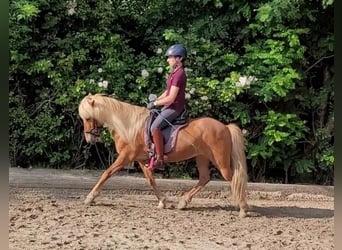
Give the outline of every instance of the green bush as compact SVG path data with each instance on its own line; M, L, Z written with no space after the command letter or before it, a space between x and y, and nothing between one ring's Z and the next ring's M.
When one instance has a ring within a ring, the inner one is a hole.
M309 177L313 183L333 184L334 91L333 86L333 1L295 1L288 0L229 1L205 0L183 1L176 0L150 1L143 4L139 1L96 1L14 0L9 5L10 42L9 96L10 124L10 158L12 166L38 165L54 168L104 168L115 159L116 154L109 133L103 132L104 144L95 148L85 144L82 135L82 125L77 113L78 102L87 94L98 92L113 95L122 100L138 105L145 105L149 93L161 93L165 87L166 76L169 70L164 55L167 48L173 43L182 43L189 49L186 67L188 78L187 94L189 98L187 104L191 117L211 116L225 123L234 122L240 125L245 134L250 180L255 181L267 181L276 179L270 175L274 169L282 172L280 179L284 182L301 182L300 176ZM189 161L175 170L174 176L192 176L193 162Z

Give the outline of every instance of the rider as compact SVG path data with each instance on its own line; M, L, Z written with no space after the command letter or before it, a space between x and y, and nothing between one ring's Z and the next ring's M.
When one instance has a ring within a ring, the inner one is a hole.
M152 134L153 140L155 147L156 155L156 159L154 163L154 168L163 168L164 164L164 140L161 131L164 128L169 125L167 121L171 122L181 114L185 107L185 90L187 81L187 77L184 68L184 62L187 53L186 49L183 45L179 44L175 44L168 49L165 54L168 64L172 67L172 71L169 75L166 84L166 90L154 101L149 103L147 106L148 109L152 109L158 106L163 106L161 111L153 122L150 129Z

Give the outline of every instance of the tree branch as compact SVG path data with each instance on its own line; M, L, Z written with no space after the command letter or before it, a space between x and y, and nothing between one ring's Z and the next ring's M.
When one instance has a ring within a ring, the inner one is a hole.
M304 73L305 74L316 65L321 61L325 59L327 59L335 56L333 55L329 55L331 56L326 56L321 58L307 69Z

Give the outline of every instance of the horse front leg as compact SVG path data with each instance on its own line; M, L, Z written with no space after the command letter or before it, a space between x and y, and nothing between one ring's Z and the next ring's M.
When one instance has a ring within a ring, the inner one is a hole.
M127 157L123 154L120 154L118 158L116 160L110 167L106 169L91 191L87 196L85 200L84 199L84 204L89 204L98 196L99 196L101 189L106 180L112 176L115 173L122 169L129 161Z
M162 209L166 207L166 198L160 190L157 185L152 171L146 167L144 163L140 162L139 161L139 166L140 166L149 184L152 188L159 202L158 207L160 209Z

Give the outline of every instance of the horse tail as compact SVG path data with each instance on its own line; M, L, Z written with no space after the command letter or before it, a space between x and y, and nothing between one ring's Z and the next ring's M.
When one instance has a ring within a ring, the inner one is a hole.
M244 140L243 135L241 129L237 125L233 124L228 124L227 127L231 134L232 142L231 165L232 163L233 175L231 185L232 194L238 202L244 202L246 198L246 193L248 177L247 172L247 165L246 160Z

